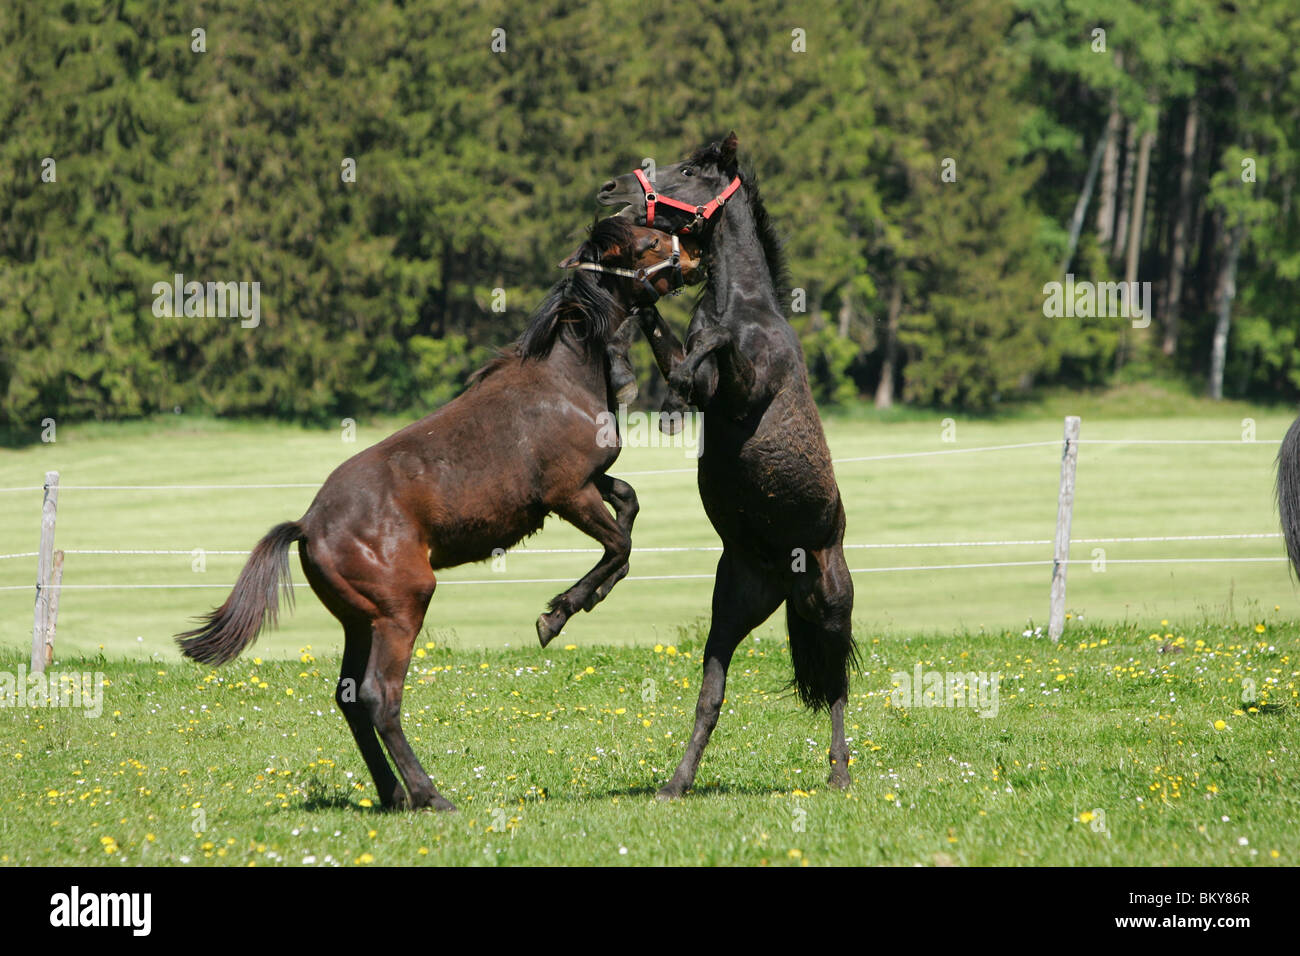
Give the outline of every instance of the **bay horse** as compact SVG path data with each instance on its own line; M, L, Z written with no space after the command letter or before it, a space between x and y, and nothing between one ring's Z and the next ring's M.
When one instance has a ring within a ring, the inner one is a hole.
M303 571L314 593L344 627L345 645L336 699L374 780L383 807L456 809L438 792L407 741L400 724L403 687L413 649L436 585L435 570L487 559L540 529L552 512L597 540L605 549L599 561L580 581L553 599L536 624L543 647L579 609L590 611L627 572L637 500L631 485L607 474L621 448L599 440L598 416L609 411L610 391L605 345L637 303L670 287L673 273L692 276L699 260L681 252L676 268L628 277L609 270L650 269L670 260L677 243L660 232L612 219L597 224L573 257L575 267L550 290L513 348L474 374L470 387L447 405L345 461L332 472L301 519L276 525L256 545L225 603L202 618L200 626L176 637L185 656L215 666L237 657L278 614L278 588L292 601L287 549L296 541ZM400 782L386 759L380 741L397 767Z
M669 343L655 349L655 359L678 395L703 410L707 424L698 463L698 483L704 507L724 546L716 574L701 685L692 735L674 775L657 794L662 800L680 797L692 784L724 699L728 666L739 643L785 602L794 687L800 700L813 711L829 710L832 727L829 785L843 789L851 784L843 721L851 669L859 660L851 629L854 587L842 550L845 514L799 341L784 312L786 272L784 256L752 175L739 169L735 132L724 140L699 148L682 162L659 167L653 184L640 169L607 181L596 196L601 205L629 205L622 213L632 221L697 237L705 254L705 285L690 324L684 357L677 357Z

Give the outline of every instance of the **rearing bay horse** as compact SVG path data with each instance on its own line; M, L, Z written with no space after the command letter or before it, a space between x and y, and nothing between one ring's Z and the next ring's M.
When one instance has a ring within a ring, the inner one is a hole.
M337 700L386 807L456 809L436 789L405 738L400 721L403 686L415 642L436 586L435 570L483 560L540 529L546 516L553 512L597 540L605 548L599 561L580 581L553 599L536 624L544 646L578 610L591 610L627 572L638 499L630 485L607 474L621 448L600 443L598 417L610 409L610 385L605 345L637 303L669 290L670 270L630 277L583 264L624 270L657 266L674 253L672 237L615 219L599 223L572 258L575 266L538 307L514 349L477 372L469 389L439 410L345 461L331 474L302 518L275 526L255 547L226 602L177 639L186 656L217 665L236 657L278 613L277 589L292 598L287 549L296 541L303 570L315 594L344 627L345 643ZM687 247L681 252L680 275L691 278L697 263ZM385 757L383 747L396 765L400 782Z
M829 709L832 725L829 784L843 788L851 783L843 720L851 669L858 657L851 631L853 585L842 549L845 515L799 341L783 310L784 258L753 178L738 169L734 132L722 142L703 147L681 162L658 168L654 184L639 170L606 182L596 198L604 205L628 204L629 219L698 238L705 253L708 279L689 328L684 359L674 355L670 343L654 347L656 360L675 392L704 411L703 449L698 464L698 483L704 507L724 546L716 576L702 682L692 735L675 774L659 792L661 798L676 798L691 786L723 701L727 669L738 644L785 602L795 688L801 700L814 710Z

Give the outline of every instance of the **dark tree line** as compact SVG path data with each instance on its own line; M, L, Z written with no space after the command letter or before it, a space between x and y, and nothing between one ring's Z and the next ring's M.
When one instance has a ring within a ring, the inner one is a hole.
M513 337L593 215L598 184L651 156L664 163L726 129L737 129L786 241L799 298L791 305L820 401L984 408L1041 384L1089 385L1123 375L1178 373L1219 394L1290 400L1300 393L1300 324L1294 307L1300 252L1296 189L1300 123L1299 12L1290 0L1191 3L1181 0L832 1L806 13L774 1L675 5L670 24L655 7L611 2L364 3L44 3L15 0L0 12L0 426L33 430L42 418L124 418L174 408L307 419L433 406L456 394L470 371ZM1153 322L1143 330L1117 318L1045 316L1043 286L1069 272L1081 280L1152 282ZM262 320L255 329L223 316L156 317L152 287L180 272L187 280L260 283Z

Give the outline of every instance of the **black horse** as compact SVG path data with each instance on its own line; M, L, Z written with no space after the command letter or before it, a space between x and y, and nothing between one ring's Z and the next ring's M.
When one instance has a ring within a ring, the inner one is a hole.
M752 175L740 171L736 156L737 142L734 132L724 140L701 148L685 160L659 169L653 185L638 171L607 181L596 197L604 205L631 204L624 214L636 221L698 238L706 256L707 280L689 327L685 358L676 360L670 343L653 343L657 362L675 391L704 412L706 424L697 474L703 505L724 546L716 576L702 682L693 733L676 772L658 796L676 798L691 786L723 701L727 668L738 644L785 602L795 688L802 702L814 710L829 709L832 723L829 784L843 788L850 784L843 714L857 650L851 631L853 585L842 549L845 515L799 341L784 312L786 263Z
M1281 527L1289 560L1293 569L1300 575L1300 418L1289 429L1280 447L1277 459L1277 476L1276 489Z

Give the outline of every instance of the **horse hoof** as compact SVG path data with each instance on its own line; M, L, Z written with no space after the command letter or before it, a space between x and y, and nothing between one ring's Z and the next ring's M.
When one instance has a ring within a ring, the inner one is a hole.
M666 802L680 800L683 793L682 789L669 784L660 789L656 794L656 800Z
M834 788L844 790L848 789L851 783L851 779L847 770L837 765L832 770L828 778L828 785Z
M563 628L559 627L554 627L548 619L548 614L544 613L539 616L536 622L536 630L541 645L544 649L559 632Z
M429 809L441 812L457 812L457 807L439 793L435 793L420 797L414 804L414 809L421 810Z
M680 414L666 414L661 410L659 421L659 428L662 433L670 436L675 435L681 431L683 426L682 418Z
M618 403L626 405L630 404L637 398L639 393L637 384L633 381L621 387L616 393L616 399Z

